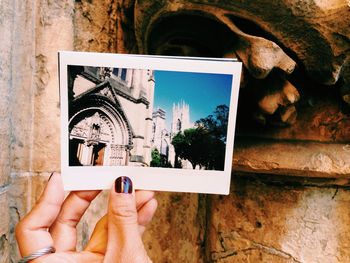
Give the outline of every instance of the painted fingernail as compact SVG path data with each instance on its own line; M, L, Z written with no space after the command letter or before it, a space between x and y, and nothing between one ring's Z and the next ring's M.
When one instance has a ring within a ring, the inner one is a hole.
M51 177L52 179L53 174L53 173L49 176L48 181L50 181Z
M118 177L115 181L115 191L118 193L132 193L133 188L131 179L130 178L125 176L120 176L122 177Z

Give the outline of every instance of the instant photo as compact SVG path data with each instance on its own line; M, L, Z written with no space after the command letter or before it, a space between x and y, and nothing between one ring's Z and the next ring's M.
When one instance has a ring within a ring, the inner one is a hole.
M59 52L61 115L61 169L65 190L105 189L109 188L118 176L129 176L133 181L136 189L229 194L236 114L241 67L241 63L231 59L193 58L113 54L70 52Z

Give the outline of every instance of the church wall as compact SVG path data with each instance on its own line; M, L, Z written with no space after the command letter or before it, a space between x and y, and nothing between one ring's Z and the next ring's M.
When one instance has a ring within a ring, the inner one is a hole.
M310 137L302 133L303 129L292 128L269 133L269 140L251 144L236 145L230 196L224 196L160 192L156 194L159 204L156 215L144 235L145 244L154 262L288 262L349 262L350 218L349 204L350 194L346 175L350 173L344 168L348 160L347 142L332 145L332 135L325 125L323 135L316 132ZM0 4L1 18L4 23L0 23L0 57L0 88L2 92L0 99L1 122L0 153L0 210L1 214L0 221L0 262L17 262L19 256L13 234L14 226L31 208L39 196L51 172L59 169L59 124L57 70L57 50L71 50L103 52L137 52L136 43L125 27L133 28L127 19L127 12L119 6L121 1L75 1L70 0L58 1L43 0L19 1L2 0ZM108 195L106 190L90 207L79 226L78 248L82 248L92 231L95 223L105 212ZM286 133L298 146L283 145L278 142ZM305 142L305 137L327 142L316 147ZM306 114L303 118L314 120L313 125L321 125L315 109L315 115ZM281 153L290 152L289 158L283 160ZM313 166L301 168L302 162L309 162ZM127 21L123 26L118 17ZM328 102L323 107L332 107Z
M9 212L9 190L8 190L11 168L10 154L11 128L11 117L8 113L11 104L10 100L11 84L11 43L13 28L14 7L11 1L5 1L0 4L0 13L2 14L0 20L0 36L1 41L0 50L0 89L2 96L0 96L0 121L1 123L0 130L0 200L1 214L3 215L0 220L0 261L1 263L9 261L10 239L9 227L10 223Z
M73 88L74 96L76 97L93 87L97 85L96 84L86 79L79 75L78 75L74 81Z
M1 41L0 50L0 89L2 96L0 96L0 119L1 123L0 132L0 200L1 214L4 215L0 217L0 262L2 263L9 262L10 253L9 255L11 242L9 230L10 226L9 207L9 182L11 169L10 154L11 128L11 117L8 113L11 104L10 102L11 80L11 43L13 28L14 7L11 3L11 1L3 1L0 5L0 13L2 14L0 18L0 37Z
M136 104L124 98L120 97L118 97L118 98L132 128L133 134L133 135L138 137L133 139L134 149L130 152L133 154L142 156L143 152L142 148L143 146L144 136L146 132L144 124L147 115L146 114L146 107L143 103ZM143 138L138 138L140 136Z

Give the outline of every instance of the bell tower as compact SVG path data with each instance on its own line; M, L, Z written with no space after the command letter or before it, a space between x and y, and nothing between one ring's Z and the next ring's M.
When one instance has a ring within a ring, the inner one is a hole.
M189 112L189 105L187 104L183 101L177 104L178 105L173 104L173 112L171 130L172 134L176 134L181 131L182 132L187 129L191 127L190 123Z

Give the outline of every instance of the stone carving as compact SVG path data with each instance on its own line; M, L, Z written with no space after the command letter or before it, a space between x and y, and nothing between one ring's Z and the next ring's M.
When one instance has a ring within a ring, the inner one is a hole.
M301 99L301 89L311 87L298 87L296 79L308 79L315 87L326 85L335 90L340 89L340 100L350 105L350 73L348 60L350 52L349 28L350 18L347 1L343 0L321 1L314 0L305 2L301 1L284 0L273 3L267 0L253 1L209 1L205 0L193 1L178 1L130 1L126 4L119 1L123 9L119 18L119 23L124 25L120 39L136 39L140 53L171 55L210 56L237 57L244 65L244 70L242 86L249 90L248 94L255 94L245 99L251 104L252 116L259 122L264 124L268 122L279 125L289 125L295 122L298 108L294 105ZM135 52L134 46L129 50L124 49L132 44L120 43L123 52Z
M106 87L106 88L100 90L99 93L107 97L112 101L115 103L116 103L115 99L110 89L111 88Z

